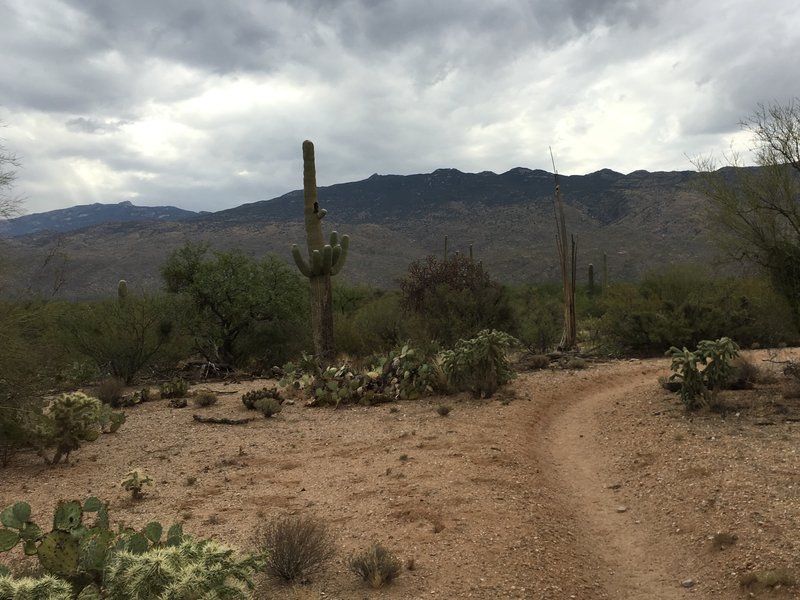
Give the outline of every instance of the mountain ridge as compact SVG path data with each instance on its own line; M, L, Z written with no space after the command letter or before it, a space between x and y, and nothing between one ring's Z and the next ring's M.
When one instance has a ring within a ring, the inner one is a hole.
M325 231L334 229L351 236L350 258L339 278L349 283L394 287L412 260L441 252L445 235L453 251L467 252L470 247L495 278L508 284L558 280L558 263L554 244L553 201L553 173L518 167L502 173L464 173L456 169L440 169L423 175L373 175L360 181L319 187L320 204L329 211L324 223ZM9 259L17 264L12 289L48 290L48 270L35 271L36 255L55 249L65 257L63 296L73 298L113 294L119 278L146 292L160 289L159 268L170 252L189 242L205 242L220 250L239 250L255 257L273 253L291 265L290 245L304 242L302 190L294 190L278 197L206 214L191 214L185 219L102 223L71 231L55 233L41 231L6 239ZM598 266L606 253L611 277L631 280L645 272L677 262L710 262L714 254L700 216L703 198L695 189L699 175L691 171L651 172L639 170L626 175L604 168L588 175L561 175L559 179L569 229L578 236L580 280L591 262Z

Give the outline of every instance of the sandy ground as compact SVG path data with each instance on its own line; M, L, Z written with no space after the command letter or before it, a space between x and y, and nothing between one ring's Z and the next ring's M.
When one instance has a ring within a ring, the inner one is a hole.
M35 520L48 524L55 501L96 495L111 502L111 519L139 527L154 519L166 524L182 520L186 531L200 537L212 536L247 551L258 543L256 532L266 521L289 514L312 515L326 522L335 537L337 554L326 569L309 584L290 588L268 580L261 581L256 598L338 599L501 598L559 599L796 598L800 588L761 589L739 585L743 575L782 569L797 576L800 545L800 399L786 399L776 384L725 394L727 410L686 415L677 398L660 388L656 377L669 373L667 360L600 363L579 371L548 370L523 374L490 401L460 396L335 410L307 408L299 398L277 416L240 425L213 425L194 422L192 414L236 418L254 416L241 404L241 394L270 382L207 382L193 388L219 392L220 403L210 408L171 409L164 400L127 408L128 422L117 432L76 450L70 464L47 468L35 455L23 455L1 472L0 507L24 498L33 504ZM372 591L346 569L348 556L375 541L415 564L387 588ZM131 468L141 468L156 480L143 500L133 501L118 483ZM445 418L436 413L441 403L453 409ZM763 352L751 355L757 363L767 356Z

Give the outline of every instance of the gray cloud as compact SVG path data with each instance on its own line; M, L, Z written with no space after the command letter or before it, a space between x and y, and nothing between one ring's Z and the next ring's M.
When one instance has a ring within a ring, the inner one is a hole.
M787 66L800 51L800 18L791 0L776 0L767 12L758 0L716 5L677 0L654 3L641 0L526 0L442 2L373 0L209 1L6 0L0 7L5 36L0 39L0 120L7 122L7 145L24 159L17 183L31 212L75 203L132 201L144 204L174 204L196 209L214 210L276 196L300 186L300 142L309 137L317 144L320 183L325 185L385 173L427 172L442 167L500 172L514 167L549 168L548 146L554 146L563 173L589 172L607 167L622 171L689 168L686 157L728 147L729 140L741 138L737 124L761 102L782 101L797 93Z

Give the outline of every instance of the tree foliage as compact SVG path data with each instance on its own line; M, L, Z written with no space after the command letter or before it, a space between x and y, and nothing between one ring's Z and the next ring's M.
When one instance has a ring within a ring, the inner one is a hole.
M742 127L753 135L756 168L716 169L716 162L711 158L699 158L695 164L703 175L701 189L709 201L708 217L720 245L731 257L758 265L771 279L776 288L792 305L795 324L800 325L800 99L795 99L787 104L760 105L757 111L742 123ZM728 157L729 167L743 167L741 157L735 155Z
M64 327L74 347L82 354L89 357L102 373L108 373L120 378L129 386L141 370L157 362L168 343L173 339L175 318L173 305L163 296L153 296L129 294L124 301L110 299L77 306L64 318Z
M481 263L459 254L440 261L434 256L413 262L401 282L401 307L419 318L426 336L444 345L451 345L459 339L471 337L482 329L493 328L507 331L512 328L512 313L508 297L504 288L490 278Z
M285 346L292 341L308 337L303 322L308 293L299 276L278 258L268 257L258 261L239 252L210 251L207 244L188 244L172 254L162 268L161 273L168 292L183 295L189 309L186 324L194 340L195 348L211 361L240 365L257 355L275 360L284 357L275 355L279 346Z

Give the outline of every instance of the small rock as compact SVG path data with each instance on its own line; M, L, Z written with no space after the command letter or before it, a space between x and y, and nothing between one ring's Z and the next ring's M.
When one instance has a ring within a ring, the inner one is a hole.
M615 483L607 486L607 489L614 490L618 490L623 487L621 483Z
M681 582L681 586L685 588L691 588L695 586L696 582L692 579L686 579L682 581Z
M622 513L627 512L628 508L627 506L621 505L619 506L617 506L615 510L616 510L617 513Z

